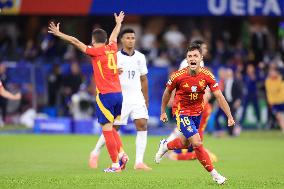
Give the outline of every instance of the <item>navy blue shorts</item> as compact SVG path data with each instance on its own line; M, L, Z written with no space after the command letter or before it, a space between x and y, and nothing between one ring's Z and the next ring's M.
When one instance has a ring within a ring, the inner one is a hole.
M197 133L198 133L198 129L200 124L201 116L202 115L196 116L190 116L184 115L180 115L176 117L177 125L178 128L181 133L188 139Z
M121 114L122 103L123 99L121 91L120 93L114 93L102 94L98 94L96 97L96 113L98 118L98 122L103 125L107 123L113 123L115 119L119 119L119 118Z
M281 104L277 105L273 105L272 107L272 111L275 115L277 112L284 112L284 104Z

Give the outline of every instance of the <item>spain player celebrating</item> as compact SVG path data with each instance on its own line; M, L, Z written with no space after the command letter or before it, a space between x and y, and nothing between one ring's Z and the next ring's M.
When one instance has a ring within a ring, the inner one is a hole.
M119 152L123 151L120 138L117 132L113 127L113 122L120 117L122 104L122 95L117 66L117 38L120 31L121 25L124 18L124 12L121 11L119 15L114 14L115 17L116 25L111 34L109 39L109 43L107 45L107 33L102 29L95 29L92 33L92 46L88 46L83 43L74 37L65 34L59 31L59 22L56 26L52 21L49 27L49 32L62 39L70 43L84 53L88 55L92 58L92 62L94 74L94 77L97 89L96 104L96 114L97 114L99 123L101 124L107 147L112 163L111 167L104 170L106 172L120 172L122 167L124 167L129 158L121 158L124 162L119 163Z
M202 60L201 49L199 45L195 44L191 44L187 51L187 56L186 56L189 66L172 74L168 82L162 98L161 113L160 120L164 122L168 121L168 119L165 110L171 96L172 91L176 88L176 98L179 98L178 108L178 112L176 116L176 120L177 126L182 135L169 142L164 139L160 141L159 149L155 157L155 162L160 164L162 157L168 150L181 149L187 149L191 144L195 152L198 160L211 175L215 181L219 184L225 183L226 179L215 170L207 152L206 151L203 146L202 141L198 132L202 112L204 108L204 100L203 96L206 88L208 86L217 100L219 105L228 117L228 126L233 126L235 123L227 102L219 89L218 85L212 73L206 69L200 67L200 63Z

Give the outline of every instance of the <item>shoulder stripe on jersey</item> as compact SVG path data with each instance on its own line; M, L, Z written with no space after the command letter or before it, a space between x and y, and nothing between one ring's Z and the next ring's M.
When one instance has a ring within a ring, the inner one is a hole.
M213 74L209 71L203 68L202 67L201 72L204 73L206 75L210 76L214 81L215 79L215 78Z
M174 73L173 74L170 79L172 81L186 72L186 71L187 70L183 69L181 70L180 70Z

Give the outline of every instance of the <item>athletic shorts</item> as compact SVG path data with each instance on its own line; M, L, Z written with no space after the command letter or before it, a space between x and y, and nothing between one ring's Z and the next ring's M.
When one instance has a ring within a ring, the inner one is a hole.
M272 112L275 114L279 112L284 112L284 104L280 104L276 105L273 105L272 108Z
M121 116L120 120L116 120L114 123L114 125L127 125L129 117L132 119L130 120L143 119L149 119L148 111L146 105L144 104L125 104L123 103L122 107Z
M98 94L96 97L96 113L98 118L98 122L103 125L107 123L113 123L115 119L120 119L122 104L123 99L122 94L123 93L108 93L106 94Z
M180 115L176 117L177 125L178 128L181 133L188 139L194 135L198 133L199 125L200 125L201 115L197 116L190 116L184 115Z

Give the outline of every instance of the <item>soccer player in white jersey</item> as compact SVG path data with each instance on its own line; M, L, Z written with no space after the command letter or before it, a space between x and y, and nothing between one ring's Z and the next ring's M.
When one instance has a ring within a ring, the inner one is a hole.
M120 73L120 81L122 89L123 98L123 102L120 121L116 121L114 124L118 129L120 125L127 125L128 120L129 116L134 122L137 130L136 145L136 159L134 169L147 171L153 169L145 164L143 160L147 142L147 120L149 119L148 112L148 81L147 76L148 70L147 68L145 55L136 50L135 49L135 33L133 29L124 29L121 33L120 38L121 36L122 50L117 52L117 59L118 69ZM105 143L103 135L101 135L93 151L91 152L89 164L91 168L97 168L98 164L98 158L101 149Z

